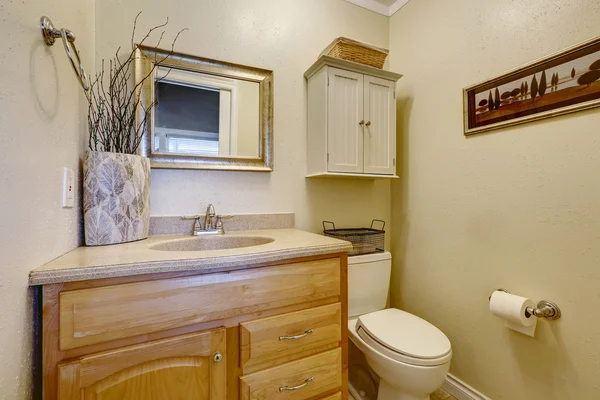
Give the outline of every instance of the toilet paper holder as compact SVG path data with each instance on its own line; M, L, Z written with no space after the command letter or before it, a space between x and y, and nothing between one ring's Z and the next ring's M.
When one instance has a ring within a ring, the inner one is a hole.
M526 315L528 319L532 315L539 318L543 318L553 320L558 320L561 316L561 312L559 307L553 302L546 300L542 300L538 302L538 303L536 308L528 307L526 309ZM502 291L500 292L511 293L504 289L498 289L495 291ZM490 294L489 300L491 300L491 296Z

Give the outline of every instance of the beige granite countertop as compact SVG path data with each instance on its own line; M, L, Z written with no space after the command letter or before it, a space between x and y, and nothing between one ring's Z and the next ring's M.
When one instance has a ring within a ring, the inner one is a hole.
M193 251L163 251L150 249L149 246L167 240L173 240L192 237L189 235L173 235L153 236L141 241L115 245L92 247L80 247L32 271L29 280L30 286L153 273L192 271L200 271L206 273L242 269L251 264L274 262L287 259L351 251L352 245L348 242L295 229L273 229L271 230L242 231L228 233L224 236L252 236L272 238L273 242L256 246L230 249Z

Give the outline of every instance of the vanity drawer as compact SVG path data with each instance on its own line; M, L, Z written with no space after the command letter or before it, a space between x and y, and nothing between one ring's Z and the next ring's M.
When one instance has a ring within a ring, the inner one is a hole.
M105 286L61 292L59 296L59 348L64 350L211 321L219 320L281 307L340 296L340 258L319 260L227 272Z
M336 393L336 394L321 398L320 400L340 400L342 399L342 395L341 392Z
M279 364L314 354L338 346L341 339L341 303L336 303L328 305L241 323L240 330L240 348L241 366L245 369L271 361Z
M342 366L341 362L342 354L341 348L332 350L279 366L240 377L240 400L284 400L288 399L299 400L308 399L341 388L342 382Z

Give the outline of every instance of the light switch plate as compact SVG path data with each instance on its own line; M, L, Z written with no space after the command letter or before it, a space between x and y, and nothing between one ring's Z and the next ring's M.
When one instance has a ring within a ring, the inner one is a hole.
M65 167L63 170L63 185L62 208L70 208L74 207L74 192L75 188L74 183L74 173L72 169Z

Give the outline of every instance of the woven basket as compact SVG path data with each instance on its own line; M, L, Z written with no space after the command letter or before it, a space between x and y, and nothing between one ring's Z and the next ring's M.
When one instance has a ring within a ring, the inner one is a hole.
M381 48L362 42L343 37L339 37L332 42L323 52L321 55L326 55L341 59L358 63L382 69L389 50Z

